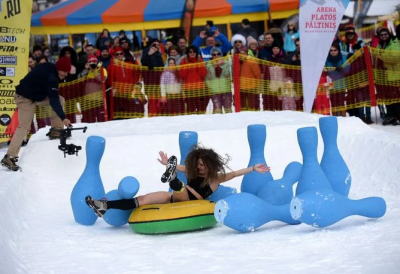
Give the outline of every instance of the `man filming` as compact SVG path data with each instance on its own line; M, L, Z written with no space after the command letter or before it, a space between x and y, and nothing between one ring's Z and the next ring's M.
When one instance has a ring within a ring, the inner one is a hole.
M71 121L67 119L63 109L65 100L58 92L59 80L63 80L71 69L71 62L69 58L65 57L61 57L55 64L49 63L39 64L21 80L19 85L16 87L16 91L14 97L15 102L18 109L18 118L19 124L17 129L14 134L6 155L4 157L1 162L2 165L13 171L21 169L17 164L19 151L23 140L29 132L34 115L36 105L43 106L51 106L52 110L51 119L51 128L48 134L50 139L60 138L61 132L57 130L64 129L64 125L71 128Z

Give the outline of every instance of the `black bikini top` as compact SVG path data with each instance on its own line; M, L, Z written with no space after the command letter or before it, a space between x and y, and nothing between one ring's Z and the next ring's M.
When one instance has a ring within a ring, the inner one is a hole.
M210 186L211 185L206 184L205 186L202 186L203 183L205 178L203 177L198 177L194 179L193 179L188 182L188 186L192 187L197 193L205 199L210 196L213 192L213 191Z

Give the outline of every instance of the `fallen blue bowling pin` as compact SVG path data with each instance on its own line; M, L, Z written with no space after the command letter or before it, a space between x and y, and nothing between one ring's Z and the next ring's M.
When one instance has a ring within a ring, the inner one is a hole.
M255 125L249 125L247 129L248 141L250 148L250 158L249 162L248 167L252 167L256 164L262 163L266 163L264 155L264 150L266 139L266 126L261 124L257 124ZM246 192L251 194L256 195L262 186L266 183L273 180L273 178L270 172L262 173L255 172L251 172L243 176L241 187L241 192Z
M272 205L282 205L290 203L293 197L293 186L299 179L302 167L301 163L295 162L291 162L285 169L283 177L279 179L268 182L260 189L257 195L259 197L268 203Z
M234 194L237 194L237 192L236 188L227 187L227 186L220 185L214 193L207 198L207 200L216 202L220 200L230 196Z
M358 200L351 200L329 189L324 189L320 190L314 190L305 192L293 198L290 204L290 212L293 219L298 220L311 226L323 228L331 225L351 215L358 215L371 218L378 218L383 216L386 211L386 205L385 200L379 197L371 197Z
M218 201L215 206L214 215L217 221L231 228L240 232L250 232L271 221L276 220L284 222L288 224L299 224L300 222L293 219L290 214L290 203L282 206L274 206L270 205L258 197L248 193L239 193Z
M115 227L122 226L128 223L129 217L133 209L127 210L112 209L108 209L104 215L103 216L104 221L108 224ZM105 195L106 199L111 201L114 200L119 200L122 198L119 194L119 192L117 189L109 192Z
M92 209L88 207L85 201L85 197L89 195L96 199L104 198L105 192L100 173L100 164L105 148L105 140L103 137L95 136L91 136L87 138L86 147L86 166L81 176L73 188L70 199L73 213L76 222L83 225L93 225L96 221L98 217L94 214Z
M349 169L339 151L337 142L338 130L338 122L336 117L325 117L319 119L319 125L324 144L324 150L320 165L331 185L333 190L338 193L344 196L348 197L351 185L352 178Z
M297 135L298 141L301 151L303 158L303 165L296 190L296 196L306 191L320 189L332 189L330 183L319 164L317 156L318 137L316 127L305 127L297 129Z
M138 181L135 177L129 176L125 177L120 181L120 182L118 186L118 192L119 196L123 199L131 199L136 195L139 190L140 185Z

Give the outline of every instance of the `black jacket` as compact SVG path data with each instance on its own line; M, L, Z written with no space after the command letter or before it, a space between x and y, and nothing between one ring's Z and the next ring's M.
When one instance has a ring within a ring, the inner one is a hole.
M16 87L16 94L20 95L35 102L39 102L44 100L48 97L51 106L61 120L64 120L66 117L61 105L59 98L58 87L59 83L58 72L56 68L55 64L49 63L43 63L41 64L37 64L34 69L25 76Z
M150 69L152 69L156 67L164 67L164 64L161 53L158 51L150 55L148 53L150 49L151 48L148 48L144 50L143 51L141 62L142 66L146 66Z

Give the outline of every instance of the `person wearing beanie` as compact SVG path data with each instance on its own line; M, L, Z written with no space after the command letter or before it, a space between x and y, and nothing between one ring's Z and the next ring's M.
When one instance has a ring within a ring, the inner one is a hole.
M248 48L245 46L240 46L238 52L240 55L240 78L242 79L240 82L240 103L242 111L253 111L260 110L260 93L259 86L262 74L261 73L260 65L254 58L248 57Z
M32 52L33 56L35 59L39 57L43 54L42 47L39 45L34 45L33 48Z
M249 48L248 53L250 56L258 58L258 43L256 39L255 39L251 36L250 35L247 39L247 43L248 47Z
M385 78L385 85L381 85L377 86L377 91L381 98L398 98L400 95L399 89L400 77L399 70L400 72L400 63L396 57L400 54L400 42L397 37L391 34L388 28L382 27L379 32L380 38L380 42L377 49L383 49L380 53L380 61L382 61L382 65L378 67L384 72ZM384 121L383 120L383 125L400 125L400 103L394 103L386 106L387 113ZM397 31L399 28L397 25Z
M345 35L341 43L340 42L342 55L346 56L351 53L351 55L354 51L353 47L357 44L358 44L362 47L364 44L363 40L359 37L355 30L355 27L352 25L346 25L345 28Z
M101 47L100 48L100 54L99 58L98 58L104 68L107 69L111 61L111 57L109 51L109 47L105 45Z
M232 50L232 54L237 53L239 53L240 49L242 46L246 46L246 39L243 35L239 34L235 34L234 36L233 34L231 41L231 45L233 49Z
M61 57L55 64L49 63L45 63L37 64L35 68L24 77L16 88L14 98L18 111L18 120L19 124L17 129L14 134L8 149L7 153L1 161L2 165L13 171L17 171L21 169L16 163L18 160L18 156L23 140L30 131L32 120L34 116L36 105L43 106L51 106L52 110L51 119L51 128L48 134L50 139L60 138L61 132L56 130L62 130L64 126L71 127L71 121L67 119L63 109L64 105L65 99L59 95L58 91L59 81L64 79L71 69L71 62L69 58L65 57Z

